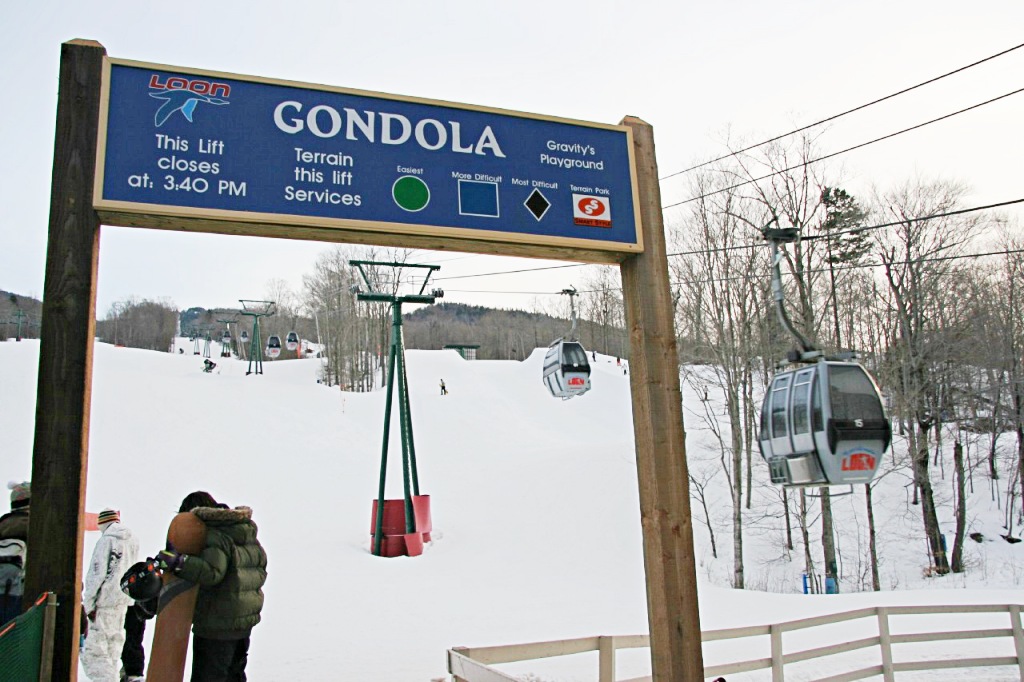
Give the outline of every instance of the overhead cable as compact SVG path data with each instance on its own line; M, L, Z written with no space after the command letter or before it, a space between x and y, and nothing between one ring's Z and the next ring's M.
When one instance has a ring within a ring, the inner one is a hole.
M894 93L821 120L730 153L670 174L658 179L664 180L734 156L792 135L835 120L843 116L853 113L945 78L1024 47L1023 43L993 55Z
M924 216L908 218L898 221L868 226L856 227L843 230L799 237L803 241L807 241L838 236L846 234L852 234L901 225L911 222L920 222L990 209L1017 204L1024 203L1024 198L1013 200ZM754 244L748 244L708 249L669 253L666 255L670 257L729 251L762 247L764 242Z
M825 234L802 237L803 240L818 239L850 233L856 233L900 225L910 222L920 222L1017 204L1024 203L1024 198L1012 200L929 215L909 218L899 221L852 228L846 230L832 232ZM473 274L434 278L434 281L462 279L526 273L557 269L562 269L602 264L586 263L572 263L561 265ZM764 247L764 242L740 245L735 246L666 253L666 257L674 257ZM506 292L543 295L560 292ZM495 291L482 293L504 293Z
M434 278L434 281L447 281L460 279L521 273L578 267L588 265L588 263L572 263L572 264L513 270L496 272L456 276Z
M926 126L995 102L1019 93L1024 92L1024 87L1005 94L940 117L910 127L824 156L802 162L777 171L696 196L686 200L663 206L663 210L675 207L705 198L750 184L831 158Z

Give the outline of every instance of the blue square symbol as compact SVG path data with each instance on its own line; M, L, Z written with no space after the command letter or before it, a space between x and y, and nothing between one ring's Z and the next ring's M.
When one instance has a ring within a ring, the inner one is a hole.
M486 217L499 217L498 183L463 180L459 179L459 214Z

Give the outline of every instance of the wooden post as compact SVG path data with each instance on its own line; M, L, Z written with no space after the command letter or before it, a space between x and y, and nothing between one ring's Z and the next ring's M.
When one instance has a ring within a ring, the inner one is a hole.
M889 609L885 607L878 607L877 612L879 635L879 641L882 666L882 671L884 682L894 682L894 670L892 652L892 645L889 618Z
M784 682L784 656L782 634L781 626L777 624L770 624L770 645L772 669L772 682Z
M1009 605L1009 613L1011 620L1011 625L1013 633L1016 657L1021 679L1024 680L1024 628L1021 621L1021 607L1018 605Z
M77 680L79 621L82 579L81 572L84 523L83 509L87 461L99 232L99 221L92 204L104 47L93 41L75 40L62 44L48 239L43 297L31 487L32 494L25 591L27 603L46 591L54 592L58 599L51 680L64 682Z
M626 259L621 265L624 303L631 344L630 363L631 387L647 589L653 680L657 682L703 682L703 667L693 537L676 338L652 127L638 118L626 117L621 123L632 128L644 252Z
M614 636L598 636L599 666L599 682L615 682L616 676L616 665L615 661L616 653Z

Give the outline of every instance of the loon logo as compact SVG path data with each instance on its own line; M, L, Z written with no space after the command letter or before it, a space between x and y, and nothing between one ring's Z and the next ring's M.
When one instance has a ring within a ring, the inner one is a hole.
M216 105L230 104L226 98L230 96L231 87L227 84L175 76L163 79L157 74L153 74L149 82L150 96L164 102L155 113L154 121L157 128L161 126L176 112L180 112L191 124L195 110L200 102Z

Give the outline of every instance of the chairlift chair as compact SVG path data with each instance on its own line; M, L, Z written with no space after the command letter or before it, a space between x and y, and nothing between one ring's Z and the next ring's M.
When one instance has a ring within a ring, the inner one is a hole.
M568 340L564 337L556 340L549 346L544 359L542 373L542 381L552 395L566 400L589 391L591 387L590 375L591 371L585 347L576 340L577 320L574 298L578 294L575 287L563 289L561 293L570 297L571 325Z
M771 481L786 487L845 485L871 482L891 441L891 429L877 385L865 368L855 361L841 357L829 358L795 327L786 312L780 265L783 255L779 245L799 240L799 231L795 228L770 228L778 219L774 217L761 231L772 248L772 292L778 319L799 343L799 350L791 351L789 359L795 367L779 372L773 377L762 406L758 443L762 456L768 464Z
M221 338L221 350L220 357L231 357L230 345L232 342L232 338L230 330L225 329Z
M848 485L871 482L891 441L891 428L876 384L868 372L857 362L829 360L822 358L816 362L783 371L775 375L765 396L760 417L759 445L762 456L768 464L772 482L789 487Z
M299 339L296 332L292 331L286 335L285 345L288 351L294 351L298 349L299 343Z
M591 371L584 347L577 342L558 339L549 346L544 358L542 379L552 396L567 399L586 393L591 387L590 375Z
M268 356L273 359L281 355L281 346L280 337L273 335L268 337L266 349Z

